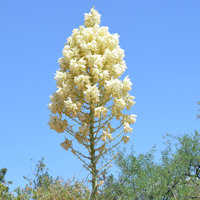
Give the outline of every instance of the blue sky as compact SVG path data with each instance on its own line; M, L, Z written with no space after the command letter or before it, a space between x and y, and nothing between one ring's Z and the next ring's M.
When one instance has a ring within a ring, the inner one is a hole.
M64 178L72 178L75 173L81 179L87 176L87 172L82 171L82 163L70 153L60 148L60 143L64 141L65 134L58 134L49 128L48 123L50 111L48 109L49 97L56 89L54 79L54 75L59 66L57 61L62 55L63 45L71 34L73 29L84 23L84 13L88 13L94 5L102 16L101 21L101 26L108 26L111 33L118 33L120 37L120 47L125 50L125 60L128 67L122 77L129 75L133 84L130 94L136 97L136 103L130 112L137 115L137 121L133 126L133 131L127 148L128 152L132 143L137 153L146 152L156 143L158 150L164 148L162 137L165 133L170 133L175 135L179 133L191 133L195 130L200 131L200 121L196 121L196 116L199 108L196 102L200 100L200 81L199 77L200 71L200 28L199 24L200 18L200 1L172 0L167 1L153 0L128 1L112 0L86 1L76 0L72 1L62 0L55 1L51 0L0 0L0 37L1 101L0 108L1 112L0 119L1 123L0 130L1 137L0 150L0 168L6 167L8 171L6 175L6 181L13 180L11 190L19 186L23 187L27 182L23 179L23 175L28 176L36 164L29 159L39 160L43 157L51 175L55 178L58 174Z

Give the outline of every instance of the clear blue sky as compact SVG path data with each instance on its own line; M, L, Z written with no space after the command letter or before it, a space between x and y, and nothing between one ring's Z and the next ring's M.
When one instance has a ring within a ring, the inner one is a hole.
M28 176L36 164L29 159L39 160L43 157L51 175L55 177L59 175L65 178L71 178L75 174L82 179L88 174L82 170L82 163L71 154L60 147L60 143L63 142L65 134L58 134L49 128L48 123L50 111L48 109L49 97L55 90L54 74L59 67L57 61L62 55L63 45L71 34L73 29L83 25L84 19L84 13L88 13L94 5L102 16L101 25L108 26L111 33L118 33L120 37L120 47L125 50L125 60L128 68L122 77L129 75L133 84L131 94L136 97L136 103L130 113L138 115L127 149L133 144L137 153L146 152L156 143L158 149L163 149L162 135L166 133L176 134L181 133L191 133L195 130L200 131L200 121L196 121L196 116L199 108L196 103L200 98L200 6L200 0L187 1L183 0L139 0L100 0L96 1L82 0L17 0L0 0L0 64L1 74L0 83L1 87L0 144L0 168L6 167L8 171L5 178L14 182L10 189L27 184L22 175Z

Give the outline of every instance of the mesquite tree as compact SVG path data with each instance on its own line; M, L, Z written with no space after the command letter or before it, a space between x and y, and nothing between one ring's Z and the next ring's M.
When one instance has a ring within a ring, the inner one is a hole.
M99 159L110 150L121 142L127 143L130 139L125 134L132 131L129 125L134 123L136 115L132 115L121 113L126 108L128 111L134 104L133 97L128 93L131 89L132 84L128 76L122 81L119 78L127 68L124 59L124 52L119 45L119 34L110 34L107 27L100 27L100 15L93 7L90 14L85 14L84 26L79 26L79 29L74 29L72 35L68 38L63 50L63 57L58 60L60 68L56 73L55 79L57 86L57 90L50 98L49 108L52 114L49 123L50 128L59 133L67 132L69 135L61 145L65 150L69 150L84 163L83 167L87 169L92 175L92 199L96 199L98 186L97 181L100 172L103 168L108 166L109 161L98 169ZM73 145L76 140L81 145L87 149L88 155L85 155L81 152L75 149ZM111 124L111 120L115 118L120 121L119 125L114 128ZM73 121L73 125L68 123ZM75 131L73 126L77 127ZM114 143L110 143L117 139ZM119 133L114 132L119 131Z

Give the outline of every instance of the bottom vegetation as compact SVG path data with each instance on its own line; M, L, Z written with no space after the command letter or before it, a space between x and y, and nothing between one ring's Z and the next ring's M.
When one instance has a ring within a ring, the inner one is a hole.
M150 199L161 200L177 200L200 199L200 135L196 130L194 134L186 134L178 136L166 135L164 139L166 147L161 153L161 158L157 163L155 159L155 147L145 154L135 154L133 147L130 154L125 154L125 149L121 150L118 150L119 154L113 163L119 168L119 173L117 177L107 172L98 182L102 184L99 188L98 195L98 199L115 200L120 200L124 199L131 200L146 200ZM24 177L27 181L27 185L23 188L18 187L13 191L15 195L9 191L9 186L13 181L5 181L5 177L7 170L5 167L0 170L0 200L38 200L61 200L90 199L91 189L86 181L78 181L75 176L71 179L65 181L60 177L54 178L50 176L44 162L44 157L41 160L37 162L34 174L35 178L31 179Z

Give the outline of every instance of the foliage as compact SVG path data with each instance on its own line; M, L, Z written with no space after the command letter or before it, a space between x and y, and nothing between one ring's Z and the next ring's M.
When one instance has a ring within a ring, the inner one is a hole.
M155 145L150 151L145 154L141 153L137 156L132 147L130 154L126 154L125 149L121 150L117 149L119 153L115 161L115 165L119 168L119 175L116 179L112 174L108 175L108 170L103 170L103 176L99 179L99 183L104 182L98 189L99 194L97 199L120 200L124 199L147 200L151 199L160 200L164 200L168 199L173 200L200 199L200 135L196 130L194 134L187 134L176 136L168 135L164 136L166 148L161 153L162 156L159 162L155 162ZM35 165L34 178L32 179L24 177L29 183L23 188L18 187L15 191L17 194L14 198L6 189L0 199L10 200L8 199L19 200L47 200L72 199L89 200L91 197L91 192L85 181L79 181L74 177L65 181L61 177L53 178L49 174L44 163L44 158ZM0 171L0 182L5 184L5 178L6 168Z
M90 190L84 185L82 181L77 180L75 176L71 179L69 179L65 181L60 177L58 177L54 179L50 176L48 172L48 167L46 170L46 166L44 163L44 158L43 158L36 164L36 168L33 173L34 175L34 179L30 178L24 177L29 183L23 188L18 187L15 191L18 195L12 199L21 200L63 200L67 199L71 200L80 199L89 199L90 195Z
M198 113L196 117L199 119L200 119L200 115ZM198 101L197 104L200 105L200 101ZM199 112L200 110L200 109L198 110Z
M12 184L12 181L8 181L8 182L5 181L5 177L7 170L7 168L2 168L0 171L0 200L6 199L7 200L11 199L11 194L9 192L9 184Z
M198 132L195 132L195 134L179 136L166 135L168 139L166 142L166 149L161 152L162 156L162 159L160 163L155 163L154 152L154 147L148 153L136 155L133 149L129 155L125 156L125 151L119 151L119 155L116 160L116 164L119 168L120 172L119 176L116 180L113 175L109 176L106 181L101 192L102 199L142 199L164 199L200 199L200 136ZM178 141L177 142L174 147L172 144L172 140ZM173 151L173 147L176 149Z
M49 176L48 169L49 171L48 167L47 169L45 168L46 166L43 161L44 161L44 158L40 159L36 165L35 173L34 171L33 173L35 177L35 179L33 181L33 185L34 189L36 189L42 186L47 189L48 189L49 185L54 182L53 181L53 180L52 176ZM24 176L25 179L29 181L31 180L29 179L28 178ZM46 172L43 171L47 170L46 171Z
M136 122L135 115L124 114L122 111L125 109L129 110L134 104L133 97L128 93L131 89L132 84L127 75L122 82L120 78L127 67L124 60L124 52L119 45L118 34L110 34L107 27L100 27L100 14L92 7L91 13L85 14L84 26L79 26L79 29L74 29L72 35L68 38L63 50L63 57L58 60L60 68L56 73L55 79L57 86L57 91L51 96L50 101L49 108L52 114L49 123L50 128L59 133L67 132L68 134L61 146L64 150L69 150L83 162L83 167L91 173L92 177L92 194L96 200L98 183L97 183L101 170L106 167L111 160L103 166L99 167L99 159L110 150L122 142L127 143L130 138L123 133L133 132L129 125ZM86 149L86 154L75 149L73 144L76 141ZM111 122L115 118L121 122L117 127L112 127ZM117 140L109 149L108 146L113 140ZM117 131L121 131L120 133L113 135ZM74 126L78 128L74 131Z

